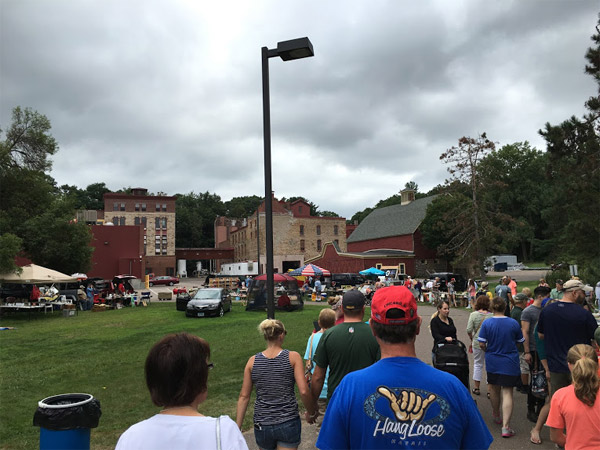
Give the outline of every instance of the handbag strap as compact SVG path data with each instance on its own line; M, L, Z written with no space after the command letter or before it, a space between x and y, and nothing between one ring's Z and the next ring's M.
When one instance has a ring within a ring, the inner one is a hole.
M219 416L216 421L216 434L217 450L221 450L221 442L220 423L220 416Z
M474 338L477 334L477 333L479 330L482 324L486 317L485 316L475 330L473 334Z
M310 343L309 356L308 361L312 361L312 344L314 336L317 333L313 333L311 336Z

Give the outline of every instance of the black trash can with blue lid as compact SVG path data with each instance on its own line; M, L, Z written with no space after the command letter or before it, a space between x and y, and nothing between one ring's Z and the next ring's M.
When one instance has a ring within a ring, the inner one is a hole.
M88 450L90 446L90 429L98 426L101 413L100 402L91 395L83 393L69 393L48 397L38 402L38 407L34 415L33 426L40 426L40 450L61 449L67 449L71 450L80 449Z

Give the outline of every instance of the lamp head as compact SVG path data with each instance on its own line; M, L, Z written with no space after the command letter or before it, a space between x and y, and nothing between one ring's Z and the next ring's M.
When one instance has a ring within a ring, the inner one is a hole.
M313 47L308 37L301 38L280 42L277 45L277 54L285 61L314 56L314 52Z

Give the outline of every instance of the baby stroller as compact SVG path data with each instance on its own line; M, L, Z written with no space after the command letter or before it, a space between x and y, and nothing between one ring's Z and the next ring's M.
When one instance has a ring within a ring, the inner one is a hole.
M453 340L452 342L443 341L435 345L433 353L433 364L435 368L452 374L458 378L465 386L468 390L470 389L469 380L469 361L466 346L459 340Z

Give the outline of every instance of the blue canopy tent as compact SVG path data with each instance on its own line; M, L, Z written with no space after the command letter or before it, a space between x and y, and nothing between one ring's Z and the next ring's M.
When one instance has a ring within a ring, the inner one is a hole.
M358 273L364 276L370 276L374 277L381 276L385 275L385 271L378 269L374 267L371 267L371 268L361 271Z

